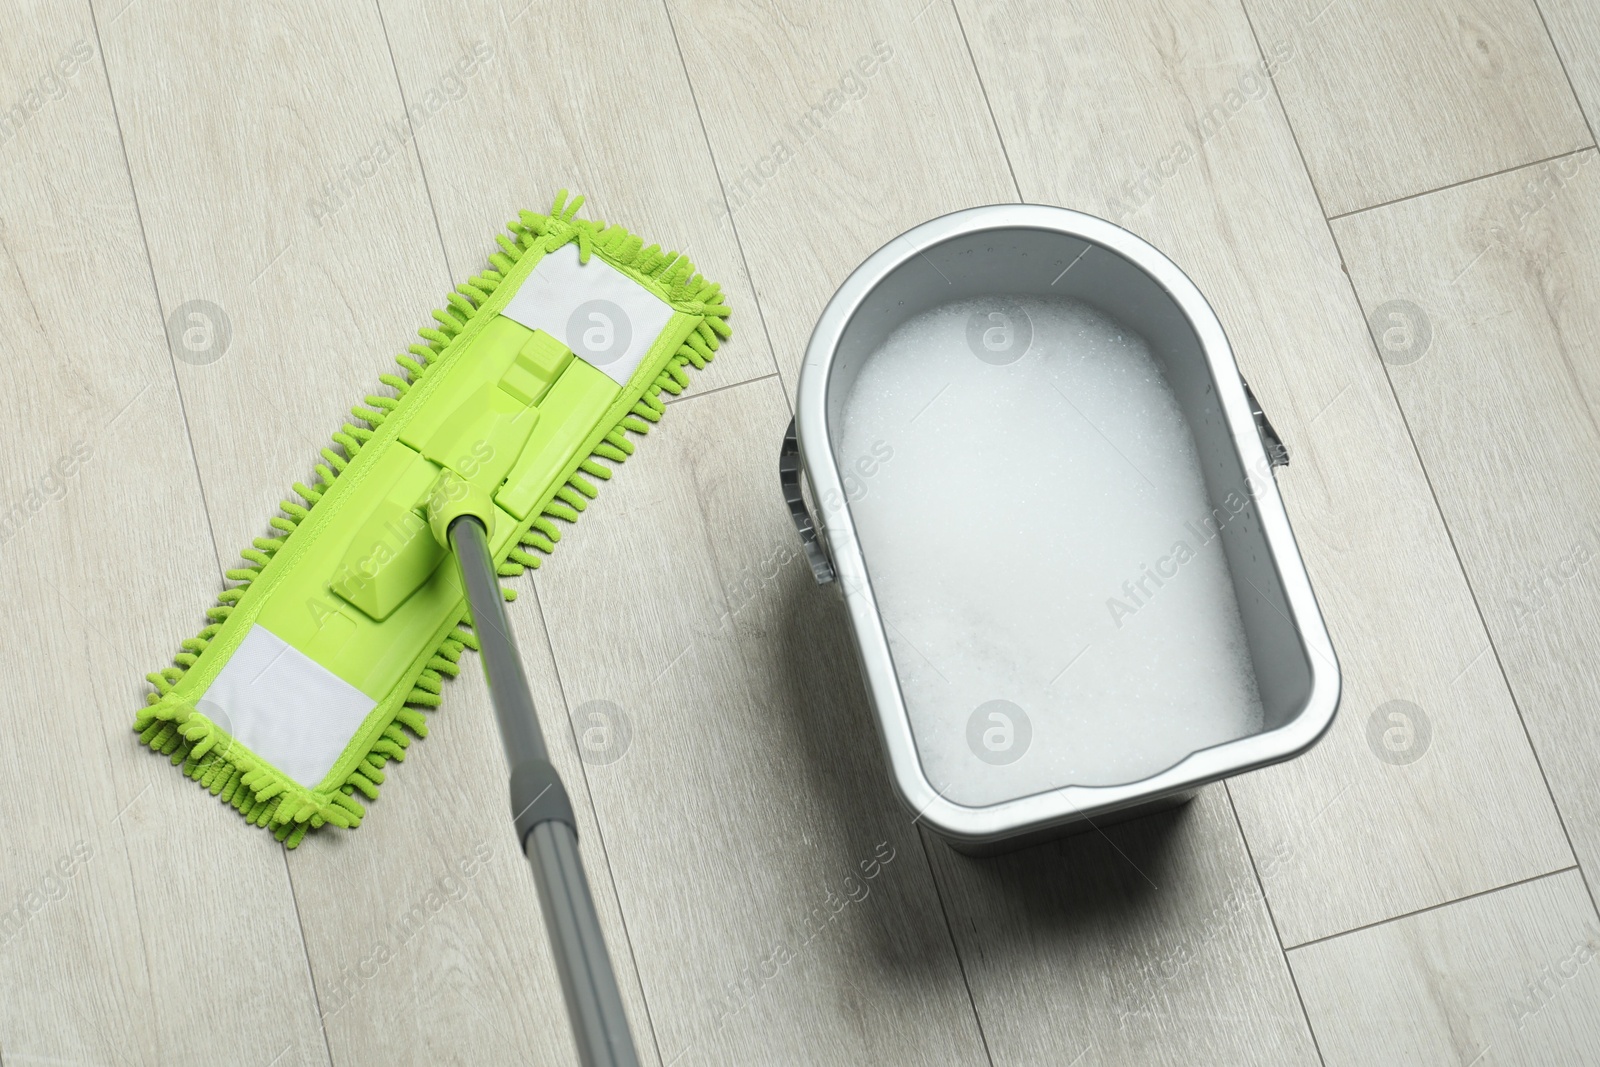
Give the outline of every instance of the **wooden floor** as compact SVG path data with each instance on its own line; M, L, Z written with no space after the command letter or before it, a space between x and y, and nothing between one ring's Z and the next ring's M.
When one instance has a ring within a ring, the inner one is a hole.
M144 673L165 664L318 447L450 287L479 268L498 226L567 185L589 196L587 212L686 251L730 292L736 334L511 609L556 759L578 805L583 847L643 1058L653 1064L1600 1064L1600 658L1600 165L1600 9L1588 0L889 0L878 3L408 0L308 5L281 0L22 2L0 14L0 523L6 741L0 754L0 1063L14 1065L566 1064L575 1057L535 895L506 818L504 765L475 663L356 833L325 832L290 854L134 743ZM1167 252L1206 292L1294 459L1278 479L1344 669L1342 712L1307 757L1206 789L1188 808L985 862L961 857L920 829L893 796L839 605L797 558L774 467L808 331L835 287L866 254L921 220L965 206L1022 199L1116 219ZM627 748L582 759L573 728L596 700L624 709ZM191 300L211 304L212 338L168 330ZM844 879L886 855L864 896Z

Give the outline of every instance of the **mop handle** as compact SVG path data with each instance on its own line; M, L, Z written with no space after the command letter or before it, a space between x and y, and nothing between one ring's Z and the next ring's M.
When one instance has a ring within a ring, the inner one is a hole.
M570 801L554 767L549 762L522 664L507 620L485 528L477 518L465 514L449 524L448 539L459 564L489 689L511 772L512 809L518 837L534 875L579 1054L583 1067L637 1067L638 1059L581 861Z

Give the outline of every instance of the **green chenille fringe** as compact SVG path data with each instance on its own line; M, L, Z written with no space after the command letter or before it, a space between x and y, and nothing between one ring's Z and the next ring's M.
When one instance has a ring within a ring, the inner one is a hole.
M488 257L489 268L448 294L447 307L433 312L434 323L417 331L423 341L395 358L401 372L379 375L394 395L368 395L323 450L310 484L298 483L269 524L275 536L257 538L241 554L246 566L225 572L232 583L205 614L210 624L182 644L171 666L146 676L154 688L133 724L141 743L181 764L185 774L292 849L309 830L328 824L354 828L366 812L355 793L376 800L389 760L402 761L412 739L427 736L425 710L440 706L443 677L458 675L461 652L479 647L470 623L464 620L440 644L403 703L366 754L332 797L306 788L236 744L208 718L182 702L161 703L216 636L248 588L409 391L424 378L520 259L535 248L546 252L576 241L582 263L595 253L626 274L665 290L672 305L704 316L639 401L615 423L550 500L497 571L509 579L539 565L561 539L559 523L574 523L599 491L594 482L611 478L609 463L623 463L636 449L628 434L644 435L665 413L661 394L679 395L689 382L689 368L702 369L731 332L720 286L696 275L688 258L650 246L620 226L575 218L584 198L568 199L563 189L547 216L524 211L496 238L499 248ZM502 588L507 601L515 599L515 589Z

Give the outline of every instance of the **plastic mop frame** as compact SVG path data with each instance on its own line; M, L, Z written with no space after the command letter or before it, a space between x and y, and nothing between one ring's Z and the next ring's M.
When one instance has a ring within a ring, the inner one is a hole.
M696 274L687 258L645 244L621 227L575 217L582 200L561 192L548 216L524 211L498 239L487 269L457 288L382 382L387 390L367 396L332 439L308 483L297 483L270 523L274 535L254 539L197 636L183 642L172 666L146 676L155 688L134 722L141 741L290 848L324 825L356 828L385 778L385 767L428 731L426 710L441 705L443 678L457 674L463 649L480 649L511 770L512 809L519 840L534 870L584 1063L632 1063L635 1057L578 855L570 802L548 759L502 603L516 596L497 582L540 564L610 476L665 410L660 394L678 394L730 333L720 287Z

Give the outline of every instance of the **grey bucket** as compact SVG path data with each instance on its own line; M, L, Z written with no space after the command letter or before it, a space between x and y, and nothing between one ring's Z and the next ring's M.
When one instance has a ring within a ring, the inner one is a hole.
M847 278L822 313L808 345L799 382L795 416L780 452L780 481L816 580L837 590L844 600L863 678L898 796L916 817L962 851L994 852L1181 802L1207 783L1295 757L1310 748L1330 727L1341 690L1337 662L1277 489L1274 468L1288 463L1287 453L1242 377L1216 314L1195 286L1171 260L1137 236L1102 219L1056 207L1002 205L969 209L926 222L876 251ZM1064 784L980 804L955 802L927 776L856 525L838 448L847 395L865 363L897 327L921 312L961 297L1070 296L1143 337L1157 360L1194 438L1208 500L1246 499L1243 521L1228 523L1219 533L1263 711L1259 731L1201 749L1140 780L1108 785ZM822 506L813 521L802 484ZM1072 268L1051 278L1058 263Z

